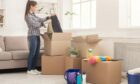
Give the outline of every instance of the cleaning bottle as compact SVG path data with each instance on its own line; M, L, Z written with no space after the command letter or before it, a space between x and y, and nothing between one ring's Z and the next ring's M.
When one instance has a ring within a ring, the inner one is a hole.
M87 59L88 57L88 59L92 57L93 55L93 49L88 49Z
M87 73L83 72L82 77L82 84L86 84L86 74Z
M82 84L82 77L80 73L77 73L76 82L76 84Z

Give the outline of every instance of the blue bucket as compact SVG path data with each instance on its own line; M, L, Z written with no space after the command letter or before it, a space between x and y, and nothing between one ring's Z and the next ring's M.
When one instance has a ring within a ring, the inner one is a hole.
M76 84L77 80L76 81L77 73L80 73L80 69L70 69L66 71L64 77L67 82L67 84Z
M140 84L140 74L132 74L134 75L130 74L127 74L128 80L128 84Z

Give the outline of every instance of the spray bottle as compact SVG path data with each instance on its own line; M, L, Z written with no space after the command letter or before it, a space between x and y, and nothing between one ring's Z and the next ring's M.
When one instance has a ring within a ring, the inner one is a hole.
M77 73L76 82L76 84L82 84L82 75L79 73Z
M86 84L86 74L87 73L83 72L82 77L82 84Z
M93 55L93 49L88 49L87 56L88 59L92 57Z

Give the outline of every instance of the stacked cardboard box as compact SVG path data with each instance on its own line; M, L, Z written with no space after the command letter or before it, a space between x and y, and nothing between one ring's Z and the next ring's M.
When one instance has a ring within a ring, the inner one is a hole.
M81 57L82 58L84 59L88 57L87 56L88 49L93 49L93 53L94 51L93 55L99 55L98 45L97 47L98 43L102 40L100 39L99 39L98 35L94 34L96 35L79 36L75 37L73 37L72 42L72 46L76 48L78 50Z
M72 41L73 47L74 47L78 50L80 51L80 56L79 58L69 57L68 54L69 49L71 46L71 41L72 37L71 33L47 33L43 35L44 40L44 44L45 48L44 49L45 51L43 56L42 57L42 73L46 75L60 75L64 74L65 70L72 69L81 69L81 61L82 59L80 58L85 58L87 53L88 48L91 48L95 50L93 51L98 52L96 51L96 47L97 43L101 40L98 37L98 35L94 35L82 36L74 37ZM58 68L59 66L59 70Z
M119 84L121 80L121 68L122 62L118 60L103 62L98 63L94 65L89 64L86 59L85 61L84 59L88 57L87 56L88 49L93 49L94 55L99 55L98 47L98 43L102 40L100 39L99 39L98 35L94 35L82 36L73 37L72 42L72 47L75 47L79 52L80 58L78 58L68 57L68 53L69 49L71 46L71 34L69 33L55 33L51 34L46 34L42 37L44 37L45 49L45 53L42 57L42 73L46 75L63 75L66 69L80 69L87 74L87 82L94 84ZM82 64L82 69L81 67ZM82 59L82 63L81 61Z
M64 74L65 62L65 58L68 54L69 49L71 46L71 40L72 36L71 33L47 33L43 35L44 41L44 49L45 51L43 56L42 57L42 63L41 61L42 69L42 74L47 75L62 75Z
M64 55L68 55L68 51L71 46L71 44L72 34L70 33L47 33L43 35L44 40L44 44L45 48L44 47L45 53L45 55L53 56L57 55L61 55L59 56Z

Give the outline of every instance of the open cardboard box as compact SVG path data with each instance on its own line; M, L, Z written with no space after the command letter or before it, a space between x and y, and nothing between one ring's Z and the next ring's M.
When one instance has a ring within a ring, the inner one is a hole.
M89 64L87 60L86 58L86 60L82 60L82 72L85 72L87 76L87 81L88 83L97 84L120 84L121 80L122 65L122 61L118 60L106 61L97 63L93 65Z
M78 50L81 57L81 58L85 58L83 59L87 58L87 55L88 49L93 49L94 54L93 52L94 55L99 55L99 50L97 44L98 46L98 43L102 40L100 39L99 39L98 35L94 34L96 35L79 36L75 37L73 37L72 42L72 46L76 48Z
M43 35L44 41L44 46L45 54L50 56L53 55L68 55L69 48L71 47L71 43L72 35L71 33L46 33Z

